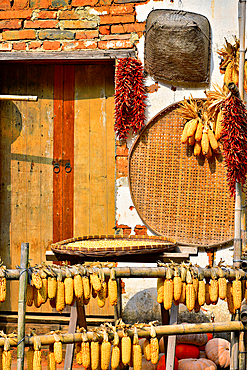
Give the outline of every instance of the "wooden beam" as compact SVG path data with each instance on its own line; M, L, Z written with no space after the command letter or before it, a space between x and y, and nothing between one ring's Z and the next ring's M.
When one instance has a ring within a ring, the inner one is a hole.
M77 61L94 60L92 61L103 60L116 59L130 57L135 57L135 49L123 49L121 50L88 50L73 52L24 52L26 53L20 52L14 52L8 53L4 52L0 52L0 62L13 61L46 61L53 61L57 62L58 60L65 61Z
M18 101L36 101L38 100L38 96L31 96L15 95L0 95L0 100L9 100L13 101L11 100Z

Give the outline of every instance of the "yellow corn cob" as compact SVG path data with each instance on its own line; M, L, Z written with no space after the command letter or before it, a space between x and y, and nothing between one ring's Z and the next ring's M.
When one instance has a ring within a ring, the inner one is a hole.
M232 74L233 66L233 62L231 62L233 61L229 62L226 68L224 76L224 84L227 86L231 81L232 83Z
M199 280L198 291L198 302L200 306L204 305L205 301L205 282L203 280Z
M131 341L130 337L126 336L123 336L121 340L121 346L122 362L124 365L128 365L130 363L131 355Z
M223 120L224 116L223 115L222 110L220 110L217 116L216 124L215 135L216 140L219 140L221 138L222 128L223 128L222 125Z
M33 364L33 370L42 370L42 363L41 350L36 350L34 351Z
M90 367L90 346L88 341L84 342L82 342L81 347L82 360L82 364L85 369L89 369Z
M170 267L168 265L166 272L166 278L164 282L164 308L165 310L169 310L171 308L174 294L174 285L172 277L172 271Z
M57 283L56 278L54 277L48 277L48 298L50 299L54 299L56 295Z
M82 364L82 355L81 346L81 342L79 342L75 343L75 344L76 360L79 366L80 365Z
M199 283L198 278L194 277L193 278L193 285L195 293L195 300L197 300L198 296Z
M186 282L182 282L182 286L181 295L179 301L179 303L181 303L185 304L186 300Z
M11 365L12 361L11 351L3 351L2 356L2 369L5 370L9 370L11 369Z
M54 350L54 345L50 345L49 348L49 352L47 358L47 370L56 370L56 366Z
M211 303L217 303L219 295L219 291L218 280L214 279L211 279L209 290L210 298Z
M195 141L194 150L194 154L195 156L199 156L201 152L201 141Z
M190 312L191 311L194 309L195 303L195 293L194 289L193 284L188 284L187 282L186 287L186 306Z
M141 370L142 368L142 350L140 345L138 344L133 344L133 349L132 347L133 353L133 369L136 370Z
M208 136L211 147L214 151L218 149L219 145L212 130L210 128L208 131Z
M65 308L65 289L64 282L60 281L57 281L57 285L56 302L56 310L60 312L61 311Z
M155 365L156 364L158 363L159 357L159 345L158 338L156 337L150 339L150 345L151 359L151 363Z
M83 282L83 292L84 298L86 301L90 299L90 282L88 277L87 276L83 276L82 280Z
M195 140L200 142L202 138L203 127L204 127L201 119L199 119L197 127L195 134Z
M0 370L3 370L2 365L3 350L3 349L1 346L0 351ZM29 370L31 369L26 369Z
M54 344L54 354L55 362L58 364L62 363L63 359L62 342L60 341L55 341Z
M148 339L145 339L144 343L143 344L143 353L146 360L149 361L151 360L151 352L150 343Z
M111 343L108 341L103 341L102 345L101 346L101 370L108 370L109 364L110 364L111 354Z
M219 298L223 300L226 298L227 289L227 285L226 278L222 277L221 276L218 280L219 288Z
M227 301L228 309L231 314L235 314L235 310L233 302L233 290L232 283L228 281L227 284L227 298L226 296Z
M41 304L43 304L47 301L48 291L48 280L45 278L40 279L42 280L42 286L38 291L38 297L40 294L40 298L39 298L41 302Z
M35 307L38 308L41 306L42 302L42 298L39 292L40 289L37 289L34 285L33 288L33 298Z
M27 287L26 302L27 306L32 306L34 298L34 287L32 285L28 284L27 283Z
M184 144L186 143L188 138L187 134L189 125L190 125L190 121L188 121L184 126L181 138L181 142Z
M242 294L241 279L240 281L237 277L232 283L232 291L233 301L234 309L236 310L240 308L241 307L242 299Z
M158 278L157 281L157 302L159 303L163 303L164 297L164 280L166 279L162 278Z
M113 369L117 369L119 367L120 359L120 349L118 345L114 345L112 348L111 361L111 368Z
M27 351L26 357L27 359L27 370L33 370L33 362L34 354L34 350L32 346L30 346Z
M118 297L118 292L117 281L115 279L111 279L111 277L108 282L108 292L110 305L117 305Z
M194 135L188 138L188 144L191 146L195 144L195 136Z
M209 148L207 153L206 156L205 154L206 158L211 158L212 156L212 150L210 145L209 143Z
M65 304L70 305L72 304L74 296L74 282L72 277L67 277L64 279L65 297Z
M198 118L196 118L191 120L190 119L190 123L187 131L187 136L188 138L193 136L195 133L197 128L198 122Z
M32 285L33 285L38 289L40 289L42 286L42 280L39 274L40 273L34 272L32 274Z
M208 306L209 305L211 304L210 293L210 286L208 282L205 284L205 302Z
M201 145L202 149L203 156L204 154L205 156L208 155L209 149L209 141L208 134L205 130L202 135Z
M104 307L106 298L107 283L104 280L101 284L101 288L99 292L98 293L98 297L97 299L98 305L100 308Z
M4 277L0 277L0 302L4 302L6 298L6 278Z
M239 73L233 64L231 79L233 80L230 82L234 82L237 86L238 85L239 77Z
M83 286L82 279L81 275L78 274L74 276L74 293L76 298L81 298L83 295Z
M91 370L97 370L99 366L99 359L100 355L99 353L100 349L99 342L97 341L92 341L91 344L91 352L90 350L91 356Z
M96 273L92 273L94 274L90 274L90 281L93 287L96 292L99 292L101 288L101 283L99 277Z
M174 287L173 298L176 302L177 301L180 299L182 291L182 280L180 275L179 277L179 273L177 268L175 267L174 273L173 284Z

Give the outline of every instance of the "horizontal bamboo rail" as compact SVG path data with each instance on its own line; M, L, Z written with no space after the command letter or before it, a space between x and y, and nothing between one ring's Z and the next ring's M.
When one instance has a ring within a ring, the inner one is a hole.
M247 331L247 327L246 327L239 321L226 321L228 322L211 323L189 324L168 325L160 326L156 326L155 329L158 338L159 337L166 335L192 334L195 333L208 333L231 332L236 332ZM67 344L74 343L82 341L82 337L81 333L70 334L66 333L67 334L59 334L62 343ZM40 335L39 337L42 345L49 345L54 343L55 341L53 334L47 335ZM146 327L138 330L138 336L144 338L150 338L150 327ZM34 341L34 336L26 336L25 339L25 346L29 346L33 345ZM9 338L11 346L16 346L17 342L17 338ZM96 334L92 332L87 332L88 338L90 342ZM135 332L130 329L126 331L131 338ZM4 346L4 338L0 338L0 347ZM112 340L114 336L113 332L109 332L109 339ZM118 334L121 339L123 335L123 331L119 329ZM103 340L103 334L99 333L99 340Z
M164 277L166 273L166 267L116 267L115 270L116 274L116 278L153 278ZM5 269L5 275L8 280L18 280L20 275L20 269ZM234 279L236 276L236 270L230 268L222 268L225 278L230 279ZM208 268L200 268L203 272L205 278L211 278L212 269ZM237 269L238 272L241 279L247 280L247 272L241 269ZM103 267L102 269L106 277L110 277L110 268ZM72 276L79 272L74 269L73 271L73 266L69 266ZM96 267L92 268L93 272L99 273L100 269ZM54 271L59 271L60 268L52 267ZM62 272L63 277L67 276L64 269ZM214 268L218 277L218 273L217 268Z
M0 95L0 100L5 100L10 101L14 100L15 101L36 101L38 100L38 96L30 96L14 95Z

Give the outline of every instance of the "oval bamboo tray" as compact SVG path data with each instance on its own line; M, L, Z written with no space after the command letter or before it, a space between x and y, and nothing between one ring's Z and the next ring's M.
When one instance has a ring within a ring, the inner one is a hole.
M102 235L95 235L93 236L85 236L69 239L55 243L51 245L51 250L56 254L84 257L113 257L126 255L130 255L154 253L160 253L175 250L175 240L166 237L146 236L140 236ZM138 241L138 245L136 245Z
M129 153L129 185L133 203L142 221L157 235L161 235L175 239L178 244L208 247L222 245L230 242L234 236L234 202L229 193L227 182L226 170L221 153L206 160L204 156L198 158L193 155L193 148L181 143L183 124L182 117L176 112L179 102L163 110L151 120L136 139Z

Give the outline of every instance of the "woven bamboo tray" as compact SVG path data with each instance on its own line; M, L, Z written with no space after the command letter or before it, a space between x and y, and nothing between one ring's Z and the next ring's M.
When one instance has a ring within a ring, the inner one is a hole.
M51 247L52 251L56 254L84 257L106 257L141 254L156 253L160 253L175 250L175 240L166 237L146 236L132 236L110 235L95 235L93 236L85 236L69 239L52 244ZM137 241L139 245L135 245Z
M213 156L209 160L202 156L198 159L193 154L192 148L180 142L183 125L183 121L176 111L178 107L178 103L166 108L151 120L134 142L129 154L129 185L133 203L139 215L145 224L156 234L175 239L178 244L205 246L216 246L231 242L234 235L234 202L229 193L226 178L226 171L221 153Z

